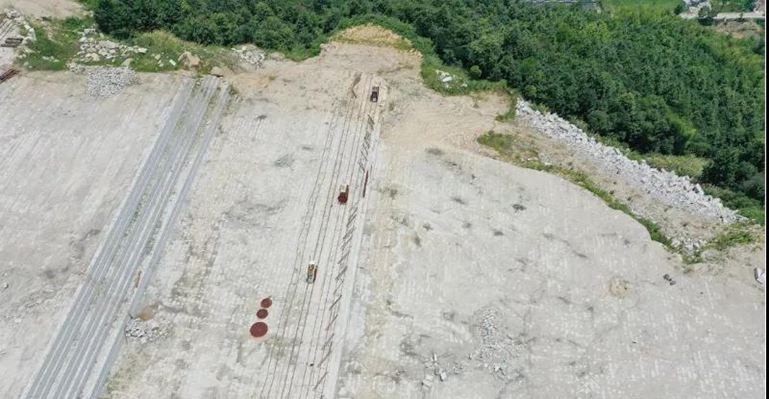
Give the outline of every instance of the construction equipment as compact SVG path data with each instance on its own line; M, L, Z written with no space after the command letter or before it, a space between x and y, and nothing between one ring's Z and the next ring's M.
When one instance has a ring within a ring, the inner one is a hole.
M374 86L372 89L372 91L370 97L370 101L375 103L378 102L379 92L379 86Z
M0 83L10 79L12 77L16 75L19 71L13 68L10 68L4 72L0 75Z
M306 283L311 284L315 282L317 275L317 269L318 271L317 265L313 262L311 262L308 267L307 270Z
M349 194L349 185L341 185L339 190L339 194L337 198L340 204L344 204L347 202Z

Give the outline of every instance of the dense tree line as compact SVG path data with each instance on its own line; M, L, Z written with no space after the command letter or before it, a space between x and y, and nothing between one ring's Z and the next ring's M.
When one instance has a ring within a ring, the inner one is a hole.
M403 22L418 35L431 40L435 51L446 64L464 67L479 79L503 80L531 100L542 104L565 117L585 121L594 133L620 140L638 151L668 154L695 154L711 159L702 180L763 200L764 139L763 60L764 44L731 39L706 30L695 23L661 13L633 13L614 15L586 11L575 7L538 6L515 0L99 0L94 16L103 31L125 37L135 32L166 29L185 39L208 44L229 44L249 42L270 49L293 51L311 49L348 19L378 14Z

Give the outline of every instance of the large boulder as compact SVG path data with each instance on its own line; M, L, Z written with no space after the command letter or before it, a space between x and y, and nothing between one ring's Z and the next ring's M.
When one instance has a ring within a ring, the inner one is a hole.
M225 72L222 68L218 67L213 67L210 72L210 76L211 75L219 77L223 77L225 73Z
M189 52L190 51L186 51L179 56L179 62L186 68L192 70L200 68L200 58Z

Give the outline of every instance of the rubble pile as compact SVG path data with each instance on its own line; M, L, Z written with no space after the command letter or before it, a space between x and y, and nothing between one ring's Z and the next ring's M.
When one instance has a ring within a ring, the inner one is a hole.
M458 362L451 362L448 364L441 364L441 363L437 354L433 353L431 358L427 361L423 363L426 371L421 384L424 389L430 389L435 384L436 378L441 382L446 382L449 378L450 375L457 375L461 373L464 367L462 363Z
M140 343L145 344L166 337L169 333L167 328L165 328L153 320L143 321L140 319L131 319L126 325L124 332L127 338L138 340Z
M93 28L83 29L82 35L79 40L79 50L76 56L76 61L83 62L89 62L110 61L120 58L129 58L137 54L144 54L148 51L146 48L135 46L128 46L105 39L103 34L99 33Z
M726 208L719 199L706 195L699 184L692 183L688 177L651 167L644 161L637 161L627 158L619 149L605 145L588 136L584 131L554 114L543 114L533 109L527 101L519 100L517 104L517 113L521 119L545 135L564 142L579 154L607 171L615 173L662 203L708 218L715 219L727 224L740 220L740 216L733 210Z
M87 93L94 97L106 97L114 95L120 92L127 86L136 83L137 79L136 73L128 67L85 66L77 64L70 64L70 68L73 72L87 75L86 76Z
M502 318L499 314L498 310L489 307L482 309L479 313L479 324L480 346L467 358L479 361L481 366L500 378L507 379L511 379L516 378L517 373L516 369L517 359L521 358L524 352L523 347L516 339L510 336L497 325L497 320Z
M266 57L264 52L254 47L246 46L242 46L240 47L232 48L232 51L236 53L240 60L250 65L253 65L257 67L262 67L264 61Z

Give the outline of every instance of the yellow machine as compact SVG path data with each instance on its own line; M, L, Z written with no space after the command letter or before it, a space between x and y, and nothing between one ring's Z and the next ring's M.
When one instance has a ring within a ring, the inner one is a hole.
M307 273L306 282L309 284L314 283L316 279L317 273L317 265L313 262L311 262L308 267L307 269Z

